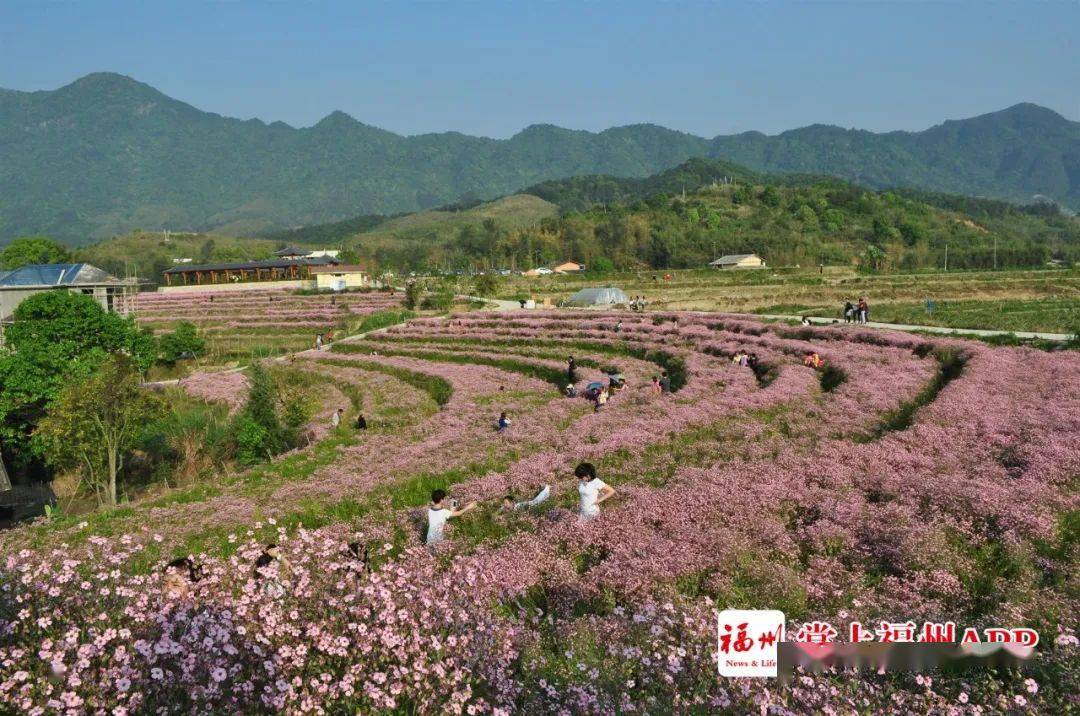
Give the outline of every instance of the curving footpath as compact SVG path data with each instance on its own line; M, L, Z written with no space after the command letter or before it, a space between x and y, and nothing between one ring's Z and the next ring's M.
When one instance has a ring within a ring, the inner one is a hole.
M939 326L885 323L871 321L865 324L844 324L841 320L838 325L856 325L860 327L878 328L911 332L916 332L920 331L940 334L978 336L985 337L1011 335L1026 339L1040 339L1065 342L1073 337L1069 334L1038 332L1012 331L945 327ZM755 317L770 320L791 320L800 321L803 316L793 315L765 314L737 314L749 317ZM838 319L809 316L809 320L816 325L831 325Z

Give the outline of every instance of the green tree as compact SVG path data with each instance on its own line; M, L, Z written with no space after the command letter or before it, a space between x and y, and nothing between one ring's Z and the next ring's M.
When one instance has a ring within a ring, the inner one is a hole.
M779 192L775 186L769 185L764 188L760 197L762 202L767 206L775 208L779 206L781 202L781 197Z
M603 275L615 272L615 266L613 262L609 257L601 256L590 262L586 270L587 273L599 275Z
M499 283L498 279L494 274L487 272L478 276L475 281L475 291L477 296L485 297L496 293L499 287Z
M278 391L274 379L262 364L254 363L248 373L250 388L246 403L234 421L233 432L237 447L237 457L242 463L251 464L280 452L286 447L285 432L277 413Z
M201 355L205 352L206 342L199 334L197 327L193 323L186 321L180 321L173 331L162 336L158 339L159 351L159 360L164 363L170 365L174 364L179 360L186 357L196 357Z
M154 360L155 348L152 334L136 327L134 320L105 310L90 296L63 290L53 290L33 295L22 302L13 314L13 323L5 331L5 343L14 352L47 345L70 361L78 361L95 350L127 353L133 358L138 369L144 373Z
M360 256L356 249L344 247L339 251L338 258L343 264L350 265L357 265L360 261Z
M808 205L804 204L800 206L796 212L796 217L805 227L813 227L817 225L817 215L813 209L813 208Z
M737 185L732 194L732 201L736 204L743 205L752 203L754 198L754 192L751 186L744 184Z
M14 457L24 462L32 455L40 455L40 450L29 442L29 436L43 416L47 404L56 397L69 381L87 378L110 354L121 353L131 357L137 370L144 372L154 360L156 349L152 334L136 327L133 321L105 311L89 296L58 290L35 295L24 300L14 312L12 324L5 329L6 350L0 353L0 439L15 453Z
M877 216L873 218L872 226L873 238L880 243L898 240L901 235L899 230L895 228L889 220L881 216Z
M77 470L84 484L93 491L101 504L116 505L118 496L118 479L127 457L136 444L144 425L160 417L163 407L159 398L140 386L139 369L130 357L113 353L85 378L67 383L49 406L47 414L36 430L35 437L42 443L47 461L56 468Z
M419 306L421 295L421 287L417 282L411 280L406 285L404 301L405 308L409 310L414 310Z
M0 252L0 268L10 270L31 264L66 263L72 261L72 254L67 248L43 236L16 238Z
M829 208L824 211L822 219L823 227L828 231L838 231L842 229L844 225L844 215L840 210L833 208Z
M872 272L877 272L881 270L885 267L887 260L887 255L885 251L876 245L871 244L866 247L862 257L862 267L866 270Z
M453 287L450 283L442 282L432 292L425 296L421 303L421 307L425 309L440 311L447 311L452 307L455 295Z

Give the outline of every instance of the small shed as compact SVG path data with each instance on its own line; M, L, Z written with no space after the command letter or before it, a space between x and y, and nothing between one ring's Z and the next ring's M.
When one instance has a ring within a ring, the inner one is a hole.
M309 274L316 279L316 289L340 291L352 288L361 288L371 284L362 266L354 265L328 265L326 266L314 266L309 269Z
M601 306L623 304L629 304L629 298L621 289L614 287L595 287L581 289L570 297L567 302L569 305L580 306Z
M765 262L761 257L756 254L739 254L737 255L729 255L723 256L709 263L709 265L715 268L724 269L765 268Z

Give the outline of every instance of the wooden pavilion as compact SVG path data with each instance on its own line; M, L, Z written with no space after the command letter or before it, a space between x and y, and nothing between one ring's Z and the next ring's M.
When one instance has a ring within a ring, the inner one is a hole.
M277 259L245 262L196 265L180 265L169 268L163 272L166 285L207 285L249 282L292 280L301 280L310 278L309 270L313 267L335 265L339 263L337 259L330 257L315 257L317 258Z

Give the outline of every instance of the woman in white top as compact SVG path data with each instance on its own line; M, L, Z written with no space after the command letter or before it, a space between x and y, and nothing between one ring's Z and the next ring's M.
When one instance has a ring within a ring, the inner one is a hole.
M444 528L447 521L452 518L457 517L473 509L477 506L476 502L471 502L461 509L456 509L455 504L448 508L443 504L447 496L445 490L437 489L432 492L431 504L427 514L428 525L425 542L429 547L444 541Z
M599 505L614 495L616 490L596 477L595 467L590 463L585 462L578 465L575 470L575 475L578 479L578 489L580 497L580 520L588 520L597 517L600 513Z

